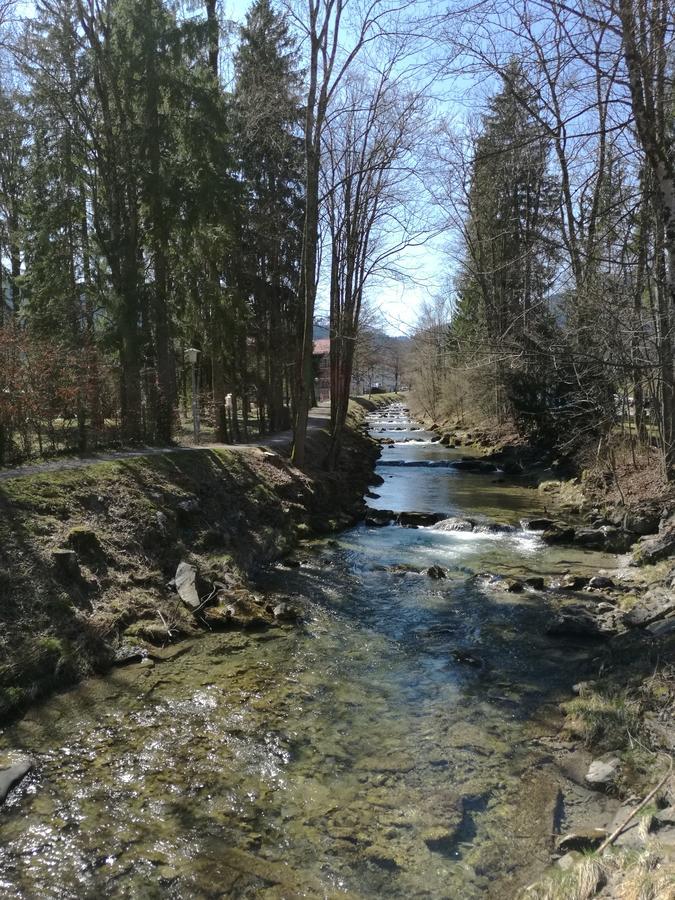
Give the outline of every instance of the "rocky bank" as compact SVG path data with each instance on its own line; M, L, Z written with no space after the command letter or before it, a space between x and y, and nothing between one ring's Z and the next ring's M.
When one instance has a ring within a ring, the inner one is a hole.
M300 539L346 527L364 514L363 498L380 450L367 434L364 422L366 412L389 399L381 397L352 403L338 471L330 473L322 469L328 445L327 431L314 432L308 437L307 466L302 471L292 466L285 455L265 448L188 450L95 464L82 468L28 476L4 482L0 490L0 718L10 715L46 693L116 664L176 652L175 642L217 628L268 628L293 622L294 610L280 598L263 596L255 587L256 570L273 560L287 560Z

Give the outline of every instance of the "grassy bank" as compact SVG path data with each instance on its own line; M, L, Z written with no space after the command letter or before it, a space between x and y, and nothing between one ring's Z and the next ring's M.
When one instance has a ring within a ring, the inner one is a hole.
M291 466L284 456L260 447L246 450L204 449L125 459L14 479L0 486L0 715L7 716L49 691L110 667L125 645L163 645L217 626L232 627L274 622L271 604L253 592L256 569L289 553L301 538L344 527L358 517L378 448L362 431L365 412L392 399L380 397L372 401L361 399L352 404L339 468L331 474L322 469L329 442L328 430L313 431L308 440L308 464L303 472ZM224 587L218 596L219 607L235 609L236 615L194 615L168 586L182 560L195 565L203 577Z

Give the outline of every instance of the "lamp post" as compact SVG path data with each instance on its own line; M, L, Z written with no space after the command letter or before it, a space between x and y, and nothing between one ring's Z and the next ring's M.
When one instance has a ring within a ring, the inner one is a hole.
M200 420L197 385L197 369L196 365L200 351L195 348L189 348L185 350L185 355L191 365L192 371L192 413L193 421L194 443L199 445L200 435Z

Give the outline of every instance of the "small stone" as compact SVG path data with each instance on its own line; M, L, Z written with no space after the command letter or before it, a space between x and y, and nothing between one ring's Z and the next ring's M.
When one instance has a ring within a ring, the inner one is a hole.
M601 790L606 789L614 784L620 765L620 761L618 757L610 757L601 758L594 760L590 765L585 777L586 783L592 787Z

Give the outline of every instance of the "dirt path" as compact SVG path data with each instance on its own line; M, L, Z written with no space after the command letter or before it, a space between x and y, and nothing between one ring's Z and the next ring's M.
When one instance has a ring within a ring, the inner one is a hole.
M236 444L204 443L198 446L184 445L169 447L145 447L141 449L94 454L83 457L69 457L32 465L27 465L0 471L0 482L27 476L50 472L82 468L101 462L132 458L206 449L224 449L241 451L263 446L278 450L289 448L292 443L292 431L288 430L266 436L254 442ZM327 404L311 409L308 420L308 431L315 431L327 426L330 420L330 408Z

